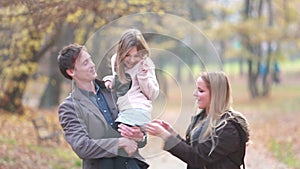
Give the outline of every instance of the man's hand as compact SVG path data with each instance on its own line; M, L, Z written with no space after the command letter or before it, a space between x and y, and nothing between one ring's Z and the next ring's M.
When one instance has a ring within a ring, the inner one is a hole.
M121 134L123 137L135 140L136 141L143 141L144 135L144 134L141 130L141 128L137 126L130 127L126 125L122 124L118 125L118 130Z
M119 148L124 148L124 149L127 153L130 158L136 151L137 149L137 143L133 140L131 140L127 138L121 137L123 138L119 138Z

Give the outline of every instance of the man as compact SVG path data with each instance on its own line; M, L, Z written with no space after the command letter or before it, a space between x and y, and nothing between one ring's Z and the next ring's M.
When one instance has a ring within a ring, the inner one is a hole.
M117 126L115 125L114 121L117 116L118 111L113 102L112 96L109 89L106 89L103 81L96 79L97 75L95 68L95 65L85 47L77 44L70 44L62 49L59 53L58 60L58 65L61 72L65 78L72 80L73 88L71 93L58 108L59 120L64 132L66 141L70 144L75 153L83 160L82 167L84 169L129 169L143 169L148 167L143 158L138 153L137 148L145 145L145 141L138 145L137 142L129 138L135 138L135 140L140 141L143 139L143 134L138 128L123 126L119 126L122 135L127 137L121 137L120 133L116 131Z

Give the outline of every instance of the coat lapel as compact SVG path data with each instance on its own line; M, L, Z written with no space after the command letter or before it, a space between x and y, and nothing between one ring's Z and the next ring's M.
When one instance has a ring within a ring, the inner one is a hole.
M74 85L73 94L74 98L80 105L80 106L84 107L92 112L96 117L105 122L104 124L107 125L107 123L104 117L96 105L84 95L83 95L79 89L76 85Z

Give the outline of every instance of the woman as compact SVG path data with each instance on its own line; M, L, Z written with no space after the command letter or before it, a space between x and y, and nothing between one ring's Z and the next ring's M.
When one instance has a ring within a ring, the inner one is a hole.
M160 120L155 120L151 123L147 125L146 130L149 134L160 137L164 140L164 149L180 159L187 163L187 169L239 169L242 164L244 165L244 159L246 143L249 139L249 132L247 122L241 113L234 111L231 107L231 93L230 84L226 75L222 72L204 72L197 80L196 84L197 88L194 94L198 107L200 111L197 115L193 117L186 133L186 140L182 139L173 129L171 125L164 121Z

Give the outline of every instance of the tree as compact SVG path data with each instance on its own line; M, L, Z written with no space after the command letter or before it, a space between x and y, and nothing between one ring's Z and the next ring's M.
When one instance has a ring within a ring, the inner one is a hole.
M282 25L276 21L284 20L285 16L281 12L283 11L278 11L279 9L275 12L274 4L280 1L261 0L257 1L245 0L244 21L244 28L248 31L241 31L243 39L243 43L246 48L248 54L247 58L248 68L248 85L251 96L254 98L261 96L268 96L271 89L272 75L275 70L271 69L274 62L278 62L278 56L281 56L281 51L280 44L283 43L285 38L287 38L285 29L288 28L290 23L288 22L284 25ZM258 85L258 81L260 78L262 81L262 89L260 92ZM251 32L248 27L248 30L245 26L249 26L252 30ZM255 34L257 36L252 36ZM252 26L249 25L256 25Z
M108 22L112 21L124 15L137 12L145 12L150 11L159 12L168 11L171 7L155 0L141 1L129 0L131 1L98 1L94 0L90 1L84 0L57 0L49 1L39 0L35 1L27 0L6 0L0 2L0 20L1 24L0 29L0 34L1 38L0 43L0 62L1 66L0 77L1 81L0 88L0 108L13 113L23 113L24 109L22 102L22 97L29 78L37 69L39 60L43 57L45 53L56 48L58 51L61 47L61 43L56 42L59 38L61 28L72 26L75 42L83 44L94 31ZM57 82L55 86L49 86L48 90L59 87Z
M44 37L47 32L42 22L45 12L38 16L35 15L39 10L33 1L23 2L21 6L16 1L11 1L8 5L5 1L1 5L3 9L1 13L1 21L2 25L1 38L0 45L1 49L0 53L1 53L1 64L2 69L0 77L2 82L1 87L0 98L1 100L0 107L8 111L12 111L16 113L23 113L22 98L29 75L35 71L37 67L37 62L40 56L44 54L54 43L53 38L49 37L45 38Z
M216 1L206 2L204 9L208 10L205 16L208 18L198 23L202 27L203 27L209 38L213 40L217 47L219 53L224 61L230 59L229 57L240 58L239 60L245 60L247 65L248 88L250 95L252 98L268 96L271 90L272 79L275 72L274 67L276 65L284 58L288 56L291 50L288 46L292 44L296 46L298 43L299 35L296 30L299 26L299 16L295 7L299 5L299 1L261 0L245 0L243 4L238 2L222 1ZM282 50L286 50L284 55Z

